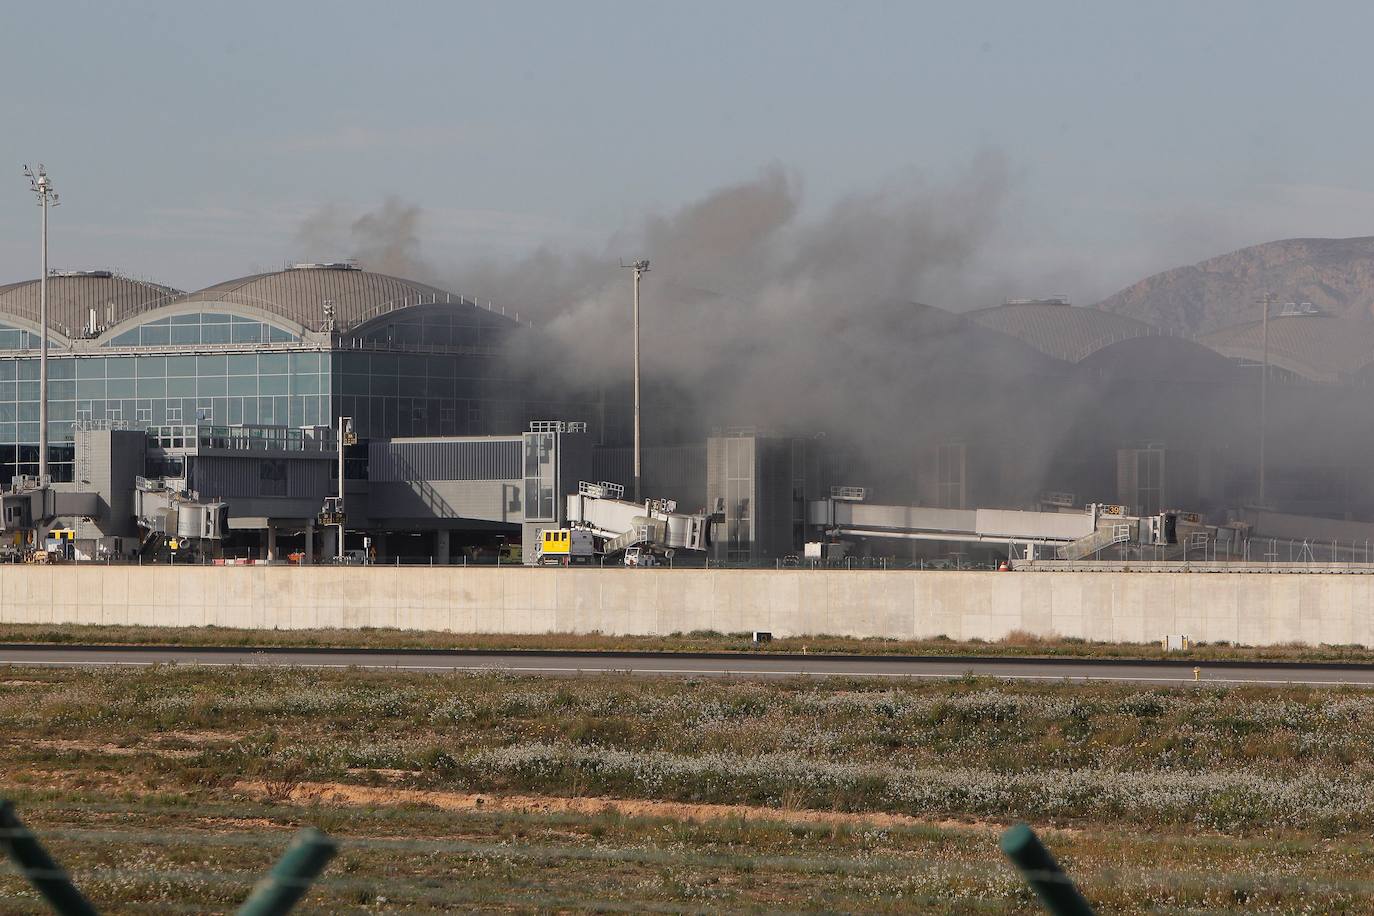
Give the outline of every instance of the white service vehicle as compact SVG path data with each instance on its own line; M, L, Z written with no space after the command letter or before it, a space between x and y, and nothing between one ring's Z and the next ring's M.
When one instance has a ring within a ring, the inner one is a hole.
M660 559L648 549L640 546L633 546L625 549L624 560L624 565L628 567L652 567L660 565Z

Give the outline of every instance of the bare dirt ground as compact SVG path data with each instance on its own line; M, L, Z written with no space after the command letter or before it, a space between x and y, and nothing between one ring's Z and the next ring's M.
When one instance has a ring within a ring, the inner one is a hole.
M573 814L586 817L616 814L628 817L655 818L701 822L731 820L762 821L792 825L809 825L889 828L932 827L994 833L1006 828L1005 824L977 820L923 819L897 814L840 812L741 805L708 804L598 797L568 797L545 795L475 793L364 786L334 782L303 782L291 786L283 799L302 804L324 803L365 807L422 805L448 811L493 811L526 814ZM236 790L262 800L280 794L265 781L246 780L235 783Z

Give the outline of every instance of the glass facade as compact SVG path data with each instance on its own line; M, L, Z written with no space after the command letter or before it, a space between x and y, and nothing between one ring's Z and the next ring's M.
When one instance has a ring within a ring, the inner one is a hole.
M534 402L502 372L498 346L514 325L500 316L468 306L429 305L399 310L342 339L326 331L298 335L250 315L234 314L226 304L212 302L207 310L152 318L100 342L84 338L52 346L49 356L49 473L56 482L74 480L74 431L80 425L143 428L186 425L311 427L332 425L339 416L351 416L360 438L506 434L525 428L529 419L563 415L572 406ZM0 323L0 485L16 475L38 474L39 409L37 335Z
M558 517L558 508L555 497L554 433L525 433L524 437L524 482L526 499L524 509L526 521L555 521Z
M499 377L497 360L490 357L452 354L434 355L376 351L334 353L333 393L338 400L340 415L353 417L359 437L378 438L432 435L477 435L509 433L524 426L526 409L519 392L513 392L510 382Z
M504 317L474 308L457 309L440 306L422 306L403 310L372 321L357 333L361 339L376 343L423 347L499 347L512 327Z
M755 452L756 439L750 438L728 438L726 442L726 559L732 561L746 561L751 559L754 543L752 505L754 492Z
M326 351L279 351L255 353L222 353L99 355L51 353L49 359L49 404L50 474L56 482L73 480L73 429L77 422L137 427L198 423L283 425L297 427L330 424L330 357ZM36 355L0 357L0 481L17 474L37 474L39 360Z
M284 329L253 319L225 313L203 312L168 317L149 321L118 335L103 345L108 347L139 346L216 345L254 343L272 343L294 341L297 337Z
M0 350L38 349L40 340L40 335L31 331L0 323Z

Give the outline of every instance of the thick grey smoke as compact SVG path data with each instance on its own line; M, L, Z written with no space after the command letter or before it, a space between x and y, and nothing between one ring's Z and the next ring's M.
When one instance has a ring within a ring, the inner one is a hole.
M837 323L861 337L874 311L889 308L892 302L947 302L962 296L968 287L967 268L993 233L1005 196L1008 176L1000 159L985 156L948 185L893 184L847 197L814 219L804 215L800 183L775 166L749 181L723 188L670 214L653 216L599 253L558 253L544 250L515 265L476 264L463 271L463 287L493 301L518 303L522 313L533 314L559 348L562 364L575 379L607 381L623 377L623 364L607 355L623 351L629 334L629 272L616 269L619 259L651 258L652 269L644 284L643 325L647 359L663 379L695 387L724 368L721 361L750 356L767 375L766 364L775 358L824 364L828 341L805 338L815 325ZM894 342L871 339L865 344L892 346ZM751 367L735 365L732 376Z
M420 280L431 279L432 272L420 254L420 231L422 209L393 197L386 199L378 209L360 214L353 213L338 205L327 205L309 216L299 228L295 241L295 256L307 260L335 260L353 257L369 270Z
M607 390L612 404L623 404L631 367L631 276L618 263L648 257L653 265L643 284L642 344L646 391L646 438L652 442L697 441L715 426L749 425L789 434L826 434L864 457L856 475L893 480L910 479L916 452L926 445L990 437L1003 440L1013 426L1033 429L1020 466L1031 477L1050 462L1060 425L1043 417L1031 423L1027 383L1046 361L1015 341L973 328L924 302L960 309L988 303L979 264L989 253L1008 197L1009 175L1001 158L987 154L951 180L935 184L911 177L852 194L816 214L806 211L799 181L778 166L668 213L651 215L597 251L538 251L516 263L482 262L436 272L418 257L417 209L390 200L379 212L359 217L326 209L302 228L301 243L343 244L368 267L422 279L489 299L535 319L537 333L513 335L510 357L517 371L536 366L539 393L594 401Z
M979 265L988 258L1008 196L1009 176L1001 158L985 155L947 183L893 182L846 197L820 213L807 214L798 180L774 166L751 180L717 190L673 213L652 216L598 253L563 253L544 250L515 265L479 264L463 270L462 287L535 316L542 333L519 336L512 357L518 366L535 365L573 390L622 387L629 376L631 277L617 262L647 256L653 265L643 284L642 335L646 386L646 436L652 441L692 441L714 426L749 425L792 434L825 434L850 445L858 459L854 474L887 480L911 479L918 450L941 442L1007 438L1009 430L1028 426L1021 471L1032 479L1050 463L1063 424L1072 422L1071 405L1060 421L1041 416L1027 403L1046 361L1015 342L918 303L934 303L958 311L989 302Z
M890 181L817 210L805 206L799 181L777 166L668 213L649 215L596 250L540 250L515 263L454 263L437 270L420 256L421 211L393 199L368 215L327 207L304 224L298 241L312 257L356 256L367 266L489 299L536 320L537 332L510 335L508 384L536 403L581 405L568 419L604 420L621 442L628 424L631 276L618 263L645 257L653 262L642 291L646 439L650 444L697 443L714 427L744 425L795 435L826 434L843 482L876 487L884 501L958 501L913 481L937 479L935 446L968 446L965 482L982 505L1027 505L1040 489L1069 490L1082 502L1117 498L1116 449L1162 443L1171 449L1170 473L1228 480L1227 501L1248 498L1256 441L1256 379L1200 345L1154 337L1071 365L957 315L1027 290L1015 277L1068 276L1052 262L1027 273L1017 252L1006 250L1005 222L1023 218L1007 169L997 156L984 156L948 181ZM1374 487L1353 496L1346 456L1367 454L1370 447L1347 417L1362 414L1365 388L1331 389L1285 383L1270 393L1270 462L1329 469L1329 488L1374 513ZM1055 324L1055 333L1073 336L1072 327Z

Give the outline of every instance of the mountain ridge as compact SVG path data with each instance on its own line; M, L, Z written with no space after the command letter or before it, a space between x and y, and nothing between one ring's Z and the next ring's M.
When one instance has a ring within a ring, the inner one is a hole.
M1291 238L1256 244L1193 264L1155 273L1096 303L1095 308L1131 317L1166 329L1191 335L1204 333L1259 318L1259 299L1268 292L1276 295L1278 303L1309 302L1328 313L1364 320L1374 320L1374 235L1346 238Z

